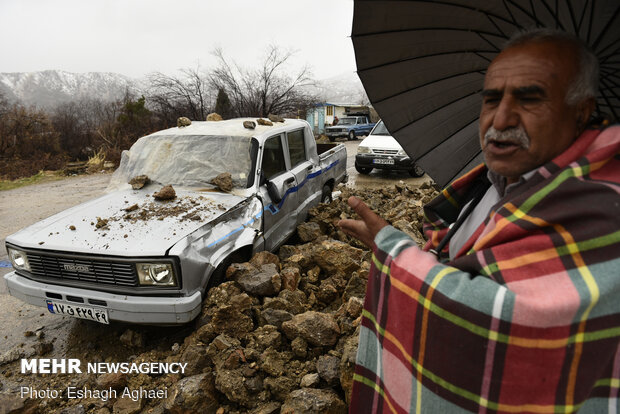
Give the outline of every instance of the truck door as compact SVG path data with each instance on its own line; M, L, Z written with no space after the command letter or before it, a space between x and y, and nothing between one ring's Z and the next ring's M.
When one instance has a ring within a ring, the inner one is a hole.
M316 204L316 199L320 198L322 189L319 176L320 170L320 166L316 165L308 159L308 149L306 145L306 140L304 136L304 127L298 130L292 131L286 133L286 139L291 167L291 172L295 176L297 184L297 193L298 201L296 211L297 223L301 223L305 220L309 206Z
M266 250L272 250L278 246L289 236L293 233L297 224L295 210L298 203L296 176L289 171L288 162L284 148L284 134L278 134L266 140L262 151L261 174L264 180L259 189L264 205L264 211L263 215L265 246Z

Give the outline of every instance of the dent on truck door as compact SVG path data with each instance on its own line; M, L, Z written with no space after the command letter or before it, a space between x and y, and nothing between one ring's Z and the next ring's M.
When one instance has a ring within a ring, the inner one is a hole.
M298 204L298 196L296 190L297 184L295 176L288 169L285 155L282 135L278 134L267 139L264 145L262 157L261 170L266 182L261 184L260 189L261 196L265 203L265 211L263 215L265 246L266 250L272 250L284 241L295 230L296 222L295 208ZM267 185L269 182L272 187L272 191L277 191L279 200L274 200L270 197Z

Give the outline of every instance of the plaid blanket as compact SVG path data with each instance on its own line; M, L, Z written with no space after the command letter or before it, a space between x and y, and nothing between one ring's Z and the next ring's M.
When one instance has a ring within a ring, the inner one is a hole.
M485 412L620 412L620 127L610 127L603 131L587 130L563 153L537 170L532 178L500 200L453 261L441 264L433 254L420 250L408 236L388 225L377 235L363 313L350 412L423 412L428 413ZM428 249L437 245L447 230L447 224L455 219L471 187L487 170L482 165L454 183L426 208Z

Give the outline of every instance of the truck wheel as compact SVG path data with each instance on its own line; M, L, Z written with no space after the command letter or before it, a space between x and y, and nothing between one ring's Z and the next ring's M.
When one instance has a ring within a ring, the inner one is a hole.
M371 172L373 168L371 167L363 167L356 165L355 164L355 168L358 173L362 174L367 175Z
M238 250L230 255L221 262L214 271L209 280L207 286L207 291L216 286L217 286L225 281L225 273L229 266L233 263L242 263L248 261L250 257L246 257L247 255L243 254L241 250Z
M335 141L335 137L331 136L327 137L329 138L330 142L334 142Z
M332 191L331 187L327 184L323 186L321 198L321 203L323 203L327 204L332 202Z
M410 171L409 169L409 174L413 177L419 177L423 176L425 172L416 164L414 164L414 166Z
M351 130L348 135L348 140L354 140L358 139L356 137L355 131Z

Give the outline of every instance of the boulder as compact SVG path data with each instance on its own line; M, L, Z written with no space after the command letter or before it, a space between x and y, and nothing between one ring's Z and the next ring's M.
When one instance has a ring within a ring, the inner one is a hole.
M314 414L318 413L325 414L346 414L347 409L345 404L334 391L324 389L304 388L293 391L289 394L281 408L281 414Z
M278 272L277 266L272 263L265 264L260 267L260 272L253 274L245 274L237 276L235 279L248 294L259 296L272 296L277 294L281 288L281 278Z
M332 315L313 311L309 311L294 316L293 319L282 324L282 329L287 337L292 340L299 336L303 338L310 344L314 346L333 346L338 340L340 334L340 330L336 321Z
M168 397L164 404L165 411L175 414L183 414L197 412L208 414L216 414L219 407L215 386L214 375L212 372L184 378L177 382L169 390Z
M218 175L212 180L212 184L216 185L220 190L226 192L230 192L233 188L233 182L231 174L229 172L225 172Z

